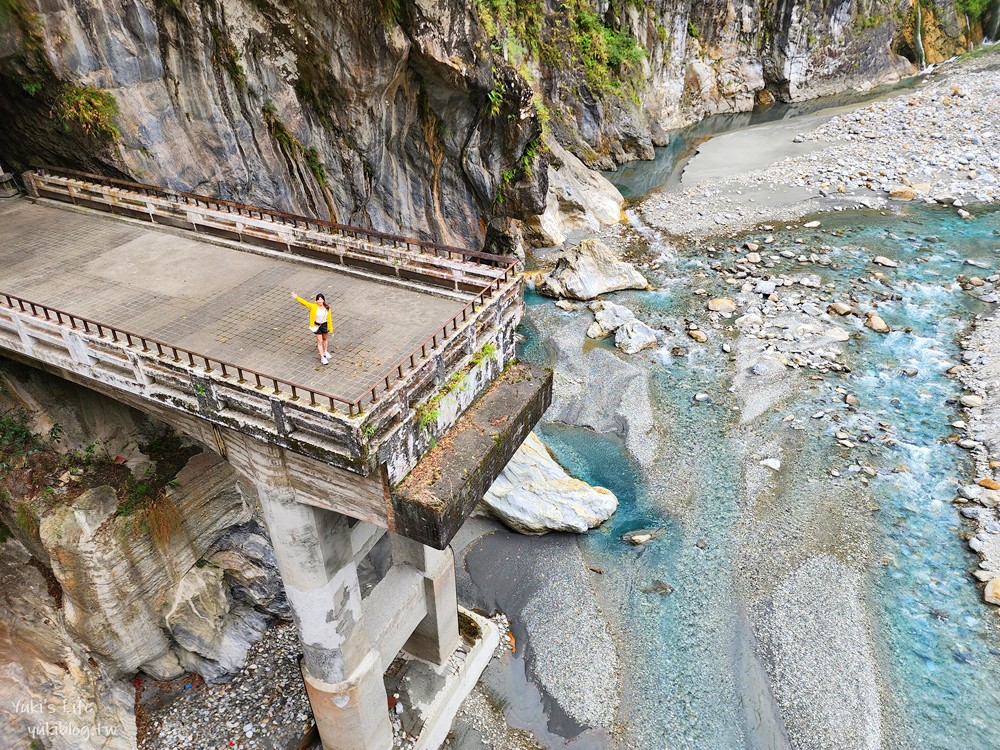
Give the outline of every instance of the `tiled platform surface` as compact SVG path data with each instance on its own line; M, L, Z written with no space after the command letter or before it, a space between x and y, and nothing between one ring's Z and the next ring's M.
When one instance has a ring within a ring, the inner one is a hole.
M93 213L84 213L20 199L0 200L0 290L350 400L358 399L384 371L409 354L463 306L461 301L335 271L314 268L296 261L262 256ZM314 336L308 331L308 311L290 297L292 290L309 299L322 292L332 308L335 332L330 341L331 361L327 367L319 365Z

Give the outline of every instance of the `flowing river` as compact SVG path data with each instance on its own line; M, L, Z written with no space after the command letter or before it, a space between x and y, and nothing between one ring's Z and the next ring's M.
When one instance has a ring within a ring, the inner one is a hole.
M600 611L608 624L620 662L614 722L598 735L566 717L541 686L542 708L508 712L508 719L534 731L548 747L583 733L574 746L733 748L817 747L980 748L997 746L992 719L1000 708L1000 636L996 609L984 604L969 572L977 563L959 534L973 530L951 504L958 484L971 480L972 464L953 436L960 385L944 371L961 360L960 340L975 316L994 306L955 282L961 276L988 276L1000 252L1000 210L978 207L975 220L964 221L951 209L908 206L896 214L857 211L822 216L820 229L776 229L710 245L673 247L648 231L632 244L655 291L610 295L664 335L657 349L629 357L583 336L591 313L561 311L548 299L529 294L521 357L552 367L589 392L595 409L626 415L624 430L595 432L556 408L539 432L571 473L616 492L622 504L613 519L578 541ZM744 242L760 243L763 262L753 275L813 280L779 288L772 302L739 287ZM883 335L863 326L863 315L838 316L825 308L834 300L848 301L856 311L876 309L893 331ZM839 328L846 339L810 352L802 321ZM636 401L620 400L621 371L643 385L648 421L636 420ZM732 318L708 319L707 298L734 296L741 307ZM746 311L759 311L771 335L759 339L733 322ZM644 546L623 543L622 534L651 526L663 534ZM547 536L523 548L543 559L567 543ZM708 343L698 345L684 334L691 320L710 333ZM518 670L532 676L531 627ZM482 592L505 586L480 569L476 582ZM607 701L615 701L615 676L606 676ZM897 262L895 269L872 265L875 255Z

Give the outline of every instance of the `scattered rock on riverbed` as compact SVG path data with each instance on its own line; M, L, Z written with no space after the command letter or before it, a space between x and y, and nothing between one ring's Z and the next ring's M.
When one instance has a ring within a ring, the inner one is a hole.
M631 320L618 327L615 336L615 346L627 354L635 354L647 348L656 347L657 339L655 331L643 322L636 320Z
M837 301L839 302L834 302L829 305L829 309L841 316L847 316L853 312L853 308L849 304Z
M711 300L707 304L707 306L710 311L725 313L733 313L736 309L736 303L730 298L716 298Z
M626 533L622 536L622 540L636 546L640 546L646 544L662 535L664 530L661 528L645 528Z
M699 343L704 343L708 341L708 337L707 334L699 329L690 329L687 333L690 338Z
M591 338L602 338L614 332L625 323L635 320L635 315L630 309L618 304L602 300L593 303L588 307L595 314L595 322L588 328L587 335Z
M865 326L879 333L889 333L891 329L877 313L869 311L866 316Z

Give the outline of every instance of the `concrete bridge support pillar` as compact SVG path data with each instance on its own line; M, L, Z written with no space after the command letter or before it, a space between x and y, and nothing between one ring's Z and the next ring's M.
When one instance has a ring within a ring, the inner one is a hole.
M362 621L362 600L346 516L298 503L288 485L276 484L272 477L257 484L266 524L269 531L304 653L302 672L324 750L389 750L393 742L380 654L372 647Z
M455 569L453 553L450 548L440 551L399 535L391 534L390 541L394 565L407 564L419 570L424 578L424 591L427 613L404 645L404 650L409 654L436 664L442 664L459 646Z

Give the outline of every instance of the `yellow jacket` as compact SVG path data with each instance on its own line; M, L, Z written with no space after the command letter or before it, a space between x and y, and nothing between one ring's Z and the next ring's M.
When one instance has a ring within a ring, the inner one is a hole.
M300 297L296 296L296 300L301 304L309 309L310 313L309 317L310 327L318 326L323 321L317 321L316 316L318 311L319 305ZM328 333L332 334L334 329L332 321L332 311L327 305L327 323Z

